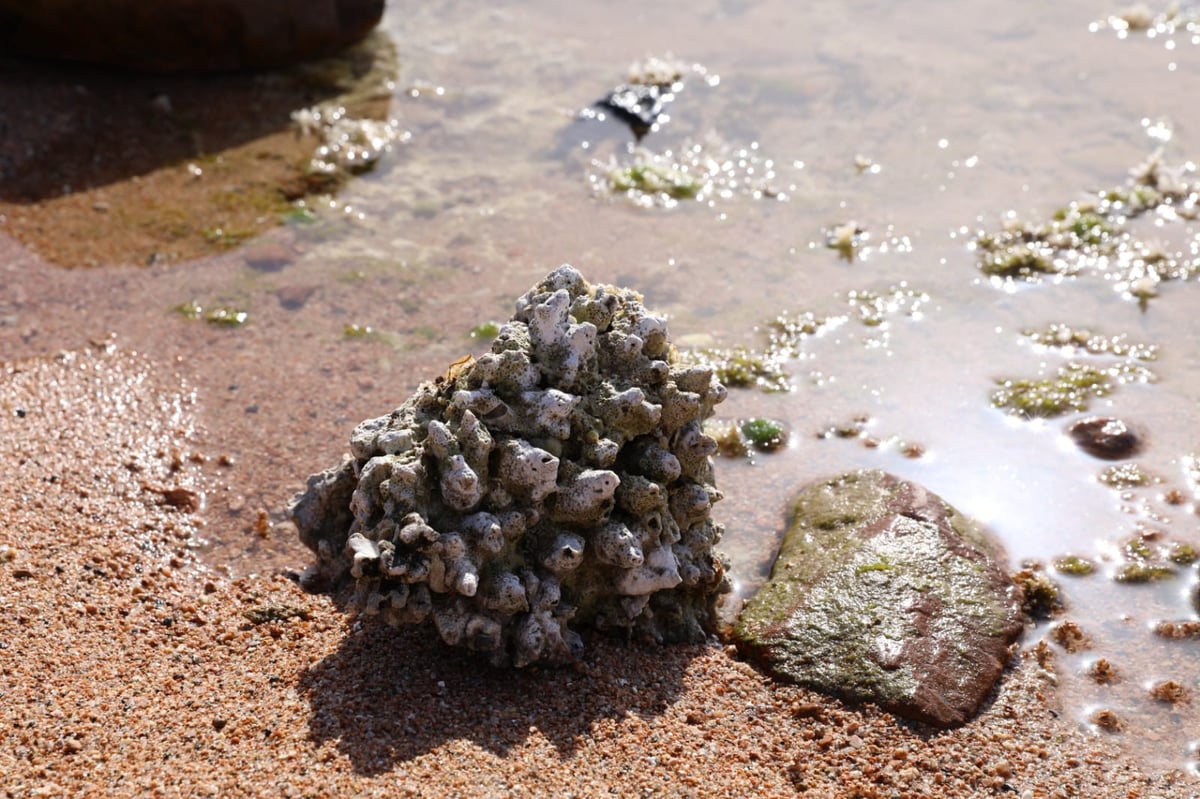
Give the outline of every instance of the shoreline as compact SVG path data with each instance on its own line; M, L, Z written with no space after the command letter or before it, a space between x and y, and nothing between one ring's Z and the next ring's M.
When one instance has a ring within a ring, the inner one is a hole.
M278 574L227 580L206 569L194 550L203 515L168 490L200 491L207 471L193 417L199 410L181 381L148 359L104 345L90 350L5 364L0 383L0 453L7 468L0 484L0 593L9 609L0 619L2 708L0 718L10 743L0 754L5 795L236 796L438 795L443 796L903 796L1180 796L1200 793L1200 780L1184 772L1147 773L1123 755L1114 736L1092 736L1059 714L1052 676L1039 668L1032 649L1017 655L981 716L958 730L942 732L899 721L872 706L854 707L798 687L774 684L722 644L642 649L592 634L580 669L498 671L443 646L429 630L400 632L350 620L325 596L312 596ZM299 568L308 554L293 541Z

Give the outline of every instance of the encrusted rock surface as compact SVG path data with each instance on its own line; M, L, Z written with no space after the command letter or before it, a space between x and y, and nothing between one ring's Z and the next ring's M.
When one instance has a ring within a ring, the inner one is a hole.
M582 650L577 626L622 630L654 641L700 641L715 624L715 601L726 588L723 565L712 549L723 529L710 518L711 505L722 497L714 485L711 457L717 446L700 425L726 393L709 368L675 365L664 319L647 312L636 292L605 285L590 286L578 271L564 264L518 300L515 316L502 327L489 352L426 384L392 413L360 423L351 436L351 458L309 479L307 491L294 500L292 512L303 542L319 556L313 572L333 582L355 582L354 609L398 627L432 621L445 643L482 652L496 665L569 662Z
M1021 594L999 563L1000 554L981 531L939 497L916 485L880 471L856 471L805 487L795 503L793 524L787 533L768 584L747 604L734 631L740 648L777 677L857 701L872 701L899 715L943 727L961 725L975 714L1009 660L1008 648L1022 630Z

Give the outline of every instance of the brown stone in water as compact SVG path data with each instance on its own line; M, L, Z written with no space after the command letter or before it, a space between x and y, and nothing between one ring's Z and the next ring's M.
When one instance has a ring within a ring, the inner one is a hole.
M1010 659L1008 647L1022 631L1022 592L1005 573L998 548L979 529L940 498L920 486L879 471L857 471L809 486L798 496L792 528L787 533L769 583L747 604L734 632L740 649L774 676L857 701L871 701L898 715L944 728L961 725L973 717Z
M1068 433L1078 446L1090 455L1107 460L1120 460L1136 454L1140 449L1141 443L1137 435L1124 421L1109 417L1091 417L1076 422L1068 428Z

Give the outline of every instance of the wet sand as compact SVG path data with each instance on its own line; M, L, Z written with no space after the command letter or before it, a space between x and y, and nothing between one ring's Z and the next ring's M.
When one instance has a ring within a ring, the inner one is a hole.
M908 724L870 707L851 707L800 688L774 685L716 640L705 646L645 649L593 635L579 669L498 672L441 646L428 630L398 632L347 619L328 596L307 595L282 573L226 579L204 568L192 550L203 530L202 487L215 474L239 468L207 453L194 393L166 366L102 341L73 352L3 364L0 386L0 595L8 612L0 616L0 719L6 743L0 750L5 796L803 796L826 797L1015 795L1029 797L1188 796L1200 790L1193 777L1180 773L1149 775L1121 756L1111 738L1086 734L1057 711L1053 677L1029 650L1019 653L982 716L959 730L944 733ZM286 524L260 529L262 533L286 536Z

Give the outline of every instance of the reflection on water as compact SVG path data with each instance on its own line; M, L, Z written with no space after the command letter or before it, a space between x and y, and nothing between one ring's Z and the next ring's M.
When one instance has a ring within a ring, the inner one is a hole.
M285 499L344 448L354 422L386 411L446 364L484 346L468 334L480 322L508 317L512 300L561 261L577 265L591 281L629 284L670 317L674 337L718 347L761 346L760 325L782 313L844 316L848 299L905 285L925 296L919 317L889 314L873 325L832 324L796 346L787 393L735 390L718 413L729 420L759 416L784 420L794 433L785 452L719 464L725 543L743 591L760 581L786 522L788 496L816 477L856 467L882 467L927 486L995 530L1016 562L1074 552L1102 564L1092 577L1062 578L1069 614L1092 638L1093 649L1058 658L1068 702L1081 721L1102 704L1123 718L1130 742L1152 729L1161 738L1143 756L1155 767L1172 768L1187 758L1198 709L1153 700L1147 686L1169 678L1197 687L1196 642L1156 639L1154 621L1196 618L1187 598L1195 567L1155 585L1115 585L1116 543L1149 525L1173 540L1198 542L1195 488L1184 475L1185 458L1199 450L1200 348L1194 281L1165 283L1144 310L1098 278L993 286L977 269L970 237L1014 217L1041 218L1085 193L1115 185L1164 140L1168 161L1200 158L1200 107L1184 102L1200 78L1200 47L1087 28L1099 13L1093 2L1054 3L1027 15L1012 3L972 2L946 15L940 3L839 2L801 8L779 0L749 3L492 4L468 2L391 10L384 23L402 62L391 112L412 139L300 224L269 235L291 255L275 272L252 268L239 250L187 267L61 273L0 239L0 340L8 357L49 352L113 329L122 345L191 372L214 454L227 454L237 466L210 477L209 563L241 573L299 564L307 558L282 524ZM668 51L720 78L689 85L670 105L670 120L640 143L659 156L707 140L768 158L784 197L732 192L718 204L687 201L643 208L594 190L595 163L628 157L629 131L565 137L579 111L622 81L629 62ZM1024 332L1058 323L1159 346L1155 383L1129 383L1091 401L1091 412L1120 417L1148 434L1137 462L1161 483L1115 490L1097 479L1106 465L1077 449L1063 431L1078 415L1031 421L1008 416L988 403L998 377L1050 375L1068 359L1051 348L1033 348ZM188 302L244 309L250 321L237 329L219 329L169 311ZM1143 239L1194 240L1194 222L1151 219ZM1113 663L1123 680L1104 685L1084 675L1098 656ZM838 230L864 236L851 259L826 245ZM861 418L861 436L818 435ZM260 509L274 523L275 534L255 534ZM1185 493L1182 505L1162 500L1172 488Z

